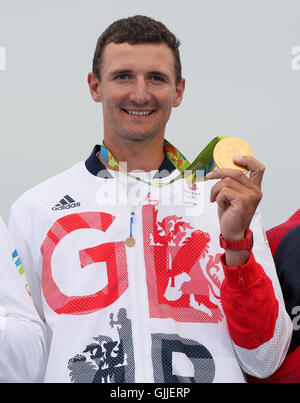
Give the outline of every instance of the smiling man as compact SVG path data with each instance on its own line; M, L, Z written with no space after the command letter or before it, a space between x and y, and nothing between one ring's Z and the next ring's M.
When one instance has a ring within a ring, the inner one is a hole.
M105 144L118 161L128 161L128 170L140 169L147 171L154 169L158 169L164 158L164 133L173 107L179 106L183 96L185 82L183 78L177 78L173 52L167 43L146 43L132 45L128 42L120 43L109 42L102 51L100 65L102 69L88 75L88 80L92 96L95 101L102 103L104 124L104 140ZM96 50L95 60L98 60L97 52L100 46ZM128 152L133 158L128 159ZM153 155L149 159L149 151ZM99 82L101 70L101 84ZM174 42L175 47L176 41L170 36Z
M249 177L234 169L214 169L200 181L192 182L180 174L190 165L181 153L165 139L166 126L173 108L178 107L183 99L185 81L181 74L178 40L163 24L143 15L117 20L99 38L94 55L93 70L87 77L92 99L102 105L103 121L103 143L96 146L85 162L79 162L69 169L28 191L15 202L12 208L9 226L21 258L35 307L48 328L49 354L46 367L44 382L168 382L245 382L245 372L256 377L267 377L277 369L285 357L291 337L292 325L286 312L272 257L264 235L257 207L262 196L260 189L264 170L263 165L253 157L241 157L239 163L250 171ZM26 351L22 351L25 363L35 365ZM188 126L184 136L188 138L197 128ZM207 165L213 168L209 158Z

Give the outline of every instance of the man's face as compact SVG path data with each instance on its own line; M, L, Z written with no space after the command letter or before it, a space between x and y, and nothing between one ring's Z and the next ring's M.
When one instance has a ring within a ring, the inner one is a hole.
M156 44L145 44L131 45L127 43L118 44L109 43L104 50L101 68L101 81L100 83L93 73L89 74L88 81L93 99L98 102L102 102L103 110L105 138L117 136L133 140L142 140L156 136L163 136L166 124L170 116L172 107L177 107L181 102L184 90L184 79L176 85L175 74L174 55L166 43Z

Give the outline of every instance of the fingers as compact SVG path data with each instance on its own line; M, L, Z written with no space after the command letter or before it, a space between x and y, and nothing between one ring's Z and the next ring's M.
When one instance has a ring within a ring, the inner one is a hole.
M249 187L251 188L254 186L247 176L241 171L237 169L225 168L219 168L211 172L205 176L207 177L205 178L213 180L220 179L221 181L216 184L215 187L218 183L222 183L222 186L228 186L236 188L241 186L241 185L247 188Z
M230 204L238 206L242 209L258 204L262 198L261 185L265 167L256 159L250 156L244 156L237 158L237 162L242 166L246 168L250 171L250 176L249 178L241 171L237 169L221 168L215 170L207 175L207 179L221 179L211 188L210 201L213 202L217 202L219 206L225 206Z
M211 202L217 201L217 197L222 191L222 194L230 200L234 198L230 196L230 192L232 195L232 193L236 194L236 192L240 192L244 189L241 187L241 183L237 180L229 176L225 176L225 177L214 185L211 190L210 199Z
M238 199L238 191L235 190L227 187L222 187L219 192L215 192L214 199L211 199L212 203L214 201L216 201L218 205L222 208L227 208L233 202Z
M259 161L252 157L248 156L242 156L234 161L251 172L248 178L240 169L220 168L206 175L206 179L220 179L214 184L211 189L210 201L218 203L218 212L220 223L220 228L223 235L229 239L241 239L246 230L249 226L259 203L262 197L262 193L260 188L265 167Z
M261 188L261 185L265 169L264 165L259 162L258 160L251 156L243 156L237 157L234 161L239 165L246 168L250 173L249 179L242 171L237 169L225 168L220 168L213 171L206 175L206 179L223 179L229 177L237 181L247 187L252 187L252 184L257 187Z
M262 194L260 190L256 189L249 190L244 188L244 189L240 186L225 186L221 181L212 188L211 193L210 201L215 203L215 200L220 207L228 207L229 205L234 208L241 210L241 213L245 213L245 210L249 209L253 206L257 207L257 205L262 198Z
M250 171L250 179L254 184L260 188L265 170L265 166L259 161L255 158L251 156L241 156L234 159L234 162L239 165L246 168Z
M225 198L226 196L229 200L233 200L236 196L238 200L239 199L243 199L243 196L250 200L252 199L261 200L262 194L260 187L256 185L240 171L232 169L220 169L213 171L214 175L210 175L209 179L221 179L211 188L210 201L212 202L217 201L217 197L221 191Z

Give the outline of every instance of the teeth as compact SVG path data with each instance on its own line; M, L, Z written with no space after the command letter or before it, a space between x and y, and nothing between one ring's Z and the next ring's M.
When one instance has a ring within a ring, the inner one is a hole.
M140 111L130 110L126 110L129 114L141 116L146 116L151 114L153 112L151 111Z

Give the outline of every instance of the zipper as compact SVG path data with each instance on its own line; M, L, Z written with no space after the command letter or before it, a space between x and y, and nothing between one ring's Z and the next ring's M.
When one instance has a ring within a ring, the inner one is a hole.
M134 345L135 367L135 383L147 382L148 375L147 366L148 361L146 351L148 341L145 326L145 318L147 318L147 312L145 312L145 297L147 300L147 289L145 292L145 281L143 277L145 274L145 265L143 257L143 234L141 234L142 218L141 220L142 208L140 205L137 209L135 205L133 216L131 211L129 215L132 234L135 239L135 247L127 247L127 254L130 266L131 289L132 301L131 301L134 314L133 319L135 326L135 340Z
M244 278L243 273L241 270L239 273L238 283L241 285L244 285Z

